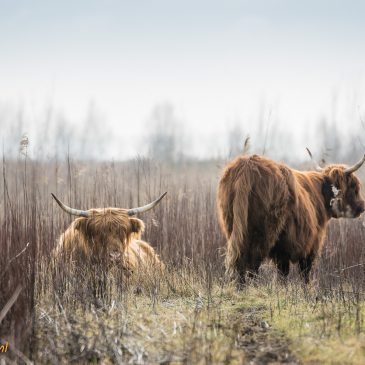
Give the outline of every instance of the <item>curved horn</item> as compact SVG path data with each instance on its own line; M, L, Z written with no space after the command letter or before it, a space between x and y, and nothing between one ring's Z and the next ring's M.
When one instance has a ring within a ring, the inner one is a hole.
M323 170L323 168L319 166L320 165L316 162L318 161L315 161L310 150L308 150L310 149L306 147L306 149L311 159L314 164L316 170L320 172L324 171Z
M133 216L139 213L142 213L147 211L155 207L163 198L167 193L166 191L164 194L162 194L159 198L152 202L148 204L141 207L133 208L134 209L129 209L127 212L129 216Z
M346 174L350 174L354 172L360 168L363 164L365 161L365 153L363 157L362 158L362 159L352 166L345 169L344 172Z
M64 204L52 193L51 194L52 196L60 207L66 212L72 215L88 218L86 217L89 217L89 212L87 211L74 209L69 207Z

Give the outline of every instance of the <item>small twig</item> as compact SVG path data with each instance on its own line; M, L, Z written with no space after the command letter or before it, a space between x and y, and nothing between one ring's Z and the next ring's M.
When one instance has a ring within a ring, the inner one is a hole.
M12 296L8 301L3 308L0 313L0 324L8 312L16 301L22 289L23 288L19 285L14 292Z
M322 171L323 169L313 157L313 156L311 152L307 146L306 149L314 166L317 171Z
M361 263L347 267L344 268L339 271L342 272L346 270L351 269L356 267L365 265L365 263Z
M26 251L30 244L30 242L28 242L23 250L20 251L17 255L10 259L5 268L0 276L0 279L4 276L6 272L9 268L12 262L16 259L22 254Z
M248 154L248 153L250 149L250 138L251 137L247 136L244 142L243 154L245 155Z
M8 262L8 265L10 265L12 261L14 261L16 259L22 254L26 251L30 244L30 242L28 242L23 250L21 251Z

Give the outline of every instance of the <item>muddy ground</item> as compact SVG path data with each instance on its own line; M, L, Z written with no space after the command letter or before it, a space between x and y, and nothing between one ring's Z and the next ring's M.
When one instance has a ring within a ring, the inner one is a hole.
M241 309L237 312L237 328L238 332L237 339L237 346L243 350L248 364L253 365L276 364L289 364L296 365L301 364L289 350L290 342L283 334L271 327L269 323L260 317L260 312L263 308L257 307Z

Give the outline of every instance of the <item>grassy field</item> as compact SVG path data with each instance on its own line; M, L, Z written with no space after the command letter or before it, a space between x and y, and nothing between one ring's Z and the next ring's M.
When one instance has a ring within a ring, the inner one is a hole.
M244 290L238 291L224 276L223 259L225 242L216 221L216 186L224 161L194 162L168 166L141 159L122 163L104 163L65 161L36 162L22 159L1 162L2 176L0 184L0 269L0 311L18 289L20 293L0 324L0 338L9 344L9 352L0 354L0 361L7 363L85 363L238 364L245 363L361 364L365 362L364 327L365 252L363 245L365 234L364 219L331 221L326 246L313 274L312 283L305 288L294 266L291 271L288 284L284 285L278 280L273 266L266 262L259 274ZM169 191L167 196L158 207L140 217L147 224L144 238L152 244L167 266L165 274L140 272L127 279L116 269L100 271L96 268L84 267L76 271L66 266L58 267L50 256L58 237L72 220L51 200L51 191L69 205L82 209L111 206L130 207L150 201L164 191Z

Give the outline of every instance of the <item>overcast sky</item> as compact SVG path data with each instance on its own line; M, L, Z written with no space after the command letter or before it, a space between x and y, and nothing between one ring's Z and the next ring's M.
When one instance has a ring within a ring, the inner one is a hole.
M136 138L141 135L155 106L168 102L175 107L175 112L195 142L193 149L199 155L206 155L214 142L218 145L226 129L239 121L248 133L253 133L259 114L286 129L289 137L300 141L300 137L314 129L321 117L336 118L341 132L358 126L365 111L365 21L365 1L294 1L290 0L264 1L201 1L197 0L167 1L100 1L0 0L0 111L23 108L26 120L24 130L35 135L34 127L47 106L51 105L69 121L76 124L85 119L92 103L104 127L111 131L110 143L106 152L108 157L121 158L139 153ZM303 145L297 145L298 150L304 150ZM0 116L0 124L7 119Z

